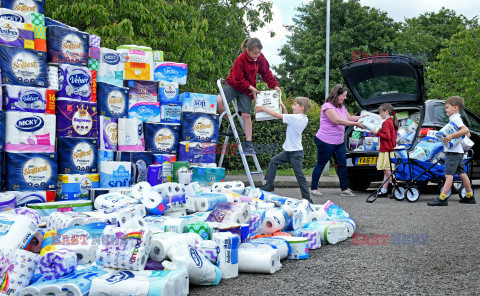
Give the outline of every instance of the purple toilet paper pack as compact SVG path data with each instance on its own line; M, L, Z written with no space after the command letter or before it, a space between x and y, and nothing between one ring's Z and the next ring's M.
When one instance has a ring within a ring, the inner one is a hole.
M129 88L129 99L138 102L158 102L157 89L157 82L149 81L129 80L124 81L124 86Z
M5 180L6 190L23 190L27 191L38 190L55 190L57 182L57 160L56 153L5 153L5 165L10 168L5 172Z
M98 144L99 150L109 150L116 151L118 143L118 119L100 115L98 118Z
M99 113L99 115L104 115L109 117L120 118L126 118L128 113L128 102L129 92L128 88L120 87L108 83L98 82L97 85L97 98Z
M72 30L74 29L58 26L47 26L47 45L48 63L71 64L84 66L88 66L89 48L89 35L83 32Z
M57 137L90 137L97 138L97 108L95 102L90 102L80 101L62 98L58 98L56 102L57 128Z
M45 113L47 100L46 93L46 89L42 88L28 87L12 85L6 85L4 88L4 95L3 106L5 110L12 111L18 111L38 113Z
M18 85L22 86L47 87L47 56L45 52L37 51L4 45L0 44L0 68L2 75L2 84Z
M97 161L97 138L66 137L57 137L58 174L90 174L98 172Z
M146 151L160 152L163 153L175 154L178 152L178 148L180 137L180 126L178 125L146 122L144 123L145 141L145 147Z
M60 64L58 72L60 89L57 93L57 97L62 97L84 101L90 101L91 95L91 90L92 80L91 71L86 67L79 66L66 64Z

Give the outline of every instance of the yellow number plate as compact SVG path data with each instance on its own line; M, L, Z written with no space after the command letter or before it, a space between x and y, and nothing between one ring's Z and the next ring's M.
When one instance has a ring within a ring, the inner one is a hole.
M377 157L359 157L357 160L357 165L365 165L376 164L377 162Z

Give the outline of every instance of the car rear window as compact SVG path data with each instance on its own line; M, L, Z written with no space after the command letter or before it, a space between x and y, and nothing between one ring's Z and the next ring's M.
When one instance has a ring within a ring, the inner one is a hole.
M434 122L437 122L442 124L446 124L449 122L449 118L446 113L445 111L445 107L442 103L442 105L434 105L433 108L433 118ZM460 114L463 122L467 127L469 122L467 119L465 112L462 110Z
M379 77L375 77L371 79L360 82L355 87L361 97L360 99L363 101L381 97L394 97L400 95L408 95L412 96L412 99L417 97L418 93L417 94L418 88L416 79L410 77L400 76L383 76Z

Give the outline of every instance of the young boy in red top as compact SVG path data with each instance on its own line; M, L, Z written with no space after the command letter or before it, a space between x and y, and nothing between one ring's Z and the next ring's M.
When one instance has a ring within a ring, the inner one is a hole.
M257 73L260 74L264 82L266 82L269 88L277 90L281 97L281 90L269 67L269 63L261 52L263 47L259 39L255 38L248 38L242 44L243 53L237 57L227 79L227 84L223 89L228 102L237 99L238 111L243 120L245 130L246 142L243 146L244 154L255 154L252 143L252 128L251 111L252 101L256 99L256 95L259 91L256 88L256 79ZM225 108L221 96L218 94L217 103L217 109L220 114L224 112Z

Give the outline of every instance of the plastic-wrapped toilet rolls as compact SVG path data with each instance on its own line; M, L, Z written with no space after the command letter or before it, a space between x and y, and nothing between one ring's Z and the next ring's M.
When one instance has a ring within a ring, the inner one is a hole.
M213 184L212 187L213 192L223 193L227 190L232 191L239 194L243 194L245 190L245 186L243 182L241 181L235 181L231 182L218 182Z
M198 222L196 223L188 224L185 230L185 233L190 233L188 232L196 233L200 235L202 239L207 240L211 239L212 230L208 224L203 222Z
M250 248L240 248L238 251L239 259L238 257L239 265L239 272L252 273L260 273L273 274L278 270L278 266L281 266L279 253L273 250Z
M166 202L159 193L152 189L148 182L143 182L145 186L141 187L137 187L135 192L136 196L140 197L142 203L148 211L150 213L154 215L161 215L167 210L167 206Z
M4 248L19 249L25 249L28 245L34 236L37 231L38 227L36 222L31 218L27 216L21 215L2 214L0 216L0 247Z
M281 231L289 224L291 219L293 215L293 211L288 208L282 208L278 209L273 209L269 210L265 213L265 217L262 222L262 227L266 233L271 234L277 231Z
M290 250L287 258L290 259L305 259L309 258L309 250L307 246L308 242L308 239L304 237L299 237L283 236L282 238L286 240L290 246Z
M279 254L281 260L285 259L288 255L290 252L290 247L288 243L282 238L278 237L261 237L263 238L253 239L246 243L242 243L239 248L263 248L277 250Z
M153 235L152 240L152 244L149 255L152 260L159 262L163 261L166 258L168 250L174 245L178 244L180 239L180 235L174 232L167 232L163 233L158 233Z
M209 260L211 263L216 264L218 256L218 246L216 242L212 240L199 240L201 241L196 241L195 247L199 253Z
M189 223L188 220L180 218L170 218L172 219L167 219L164 223L164 228L165 232L171 232L182 233L185 231L184 230L188 224Z
M29 251L33 252L34 253L40 253L44 235L45 234L45 230L41 229L36 232L29 245Z
M315 221L306 223L303 229L310 230L316 230L320 231L321 235L321 239L323 244L335 244L344 240L348 237L348 231L346 223L330 221Z
M327 214L330 219L341 218L349 218L349 214L338 206L329 200L323 205L323 209Z
M303 227L303 218L304 213L300 210L297 208L294 210L292 210L292 217L289 223L286 225L285 230L295 230ZM284 206L282 207L286 208L289 206Z
M336 222L344 222L346 227L347 227L348 232L348 236L352 238L354 231L355 233L356 225L355 221L351 218L338 218L336 219L331 219L331 221Z
M114 208L120 206L130 205L134 205L138 203L138 201L132 198L117 192L113 192L107 194L101 195L96 198L94 203L94 207L97 209L106 208Z
M3 279L1 286L0 294L5 295L17 295L23 289L28 286L40 259L40 256L31 252L15 249L0 249L0 274ZM3 242L0 246L4 247Z
M248 223L250 218L251 210L247 203L225 203L221 202L216 204L206 221L213 222L234 223L241 224Z
M319 221L324 221L328 220L328 216L325 211L324 212L322 208L321 210L310 212L307 217L306 222Z
M196 285L218 285L220 282L222 277L222 273L220 269L205 258L192 246L182 244L177 247L171 248L168 252L172 262L164 261L163 265L168 269L179 269L187 267L188 274L190 283Z
M47 253L41 257L38 268L42 275L43 279L49 280L56 279L74 272L77 266L77 257L75 252L71 250L67 249L63 249Z
M218 266L222 272L222 279L234 278L238 276L238 249L240 240L238 236L227 232L223 232L221 233L215 233L212 235L213 239L217 244L219 248L217 263L217 267Z
M58 229L62 229L73 226L83 225L96 222L99 222L99 219L95 218L83 213L68 211L70 212L54 212L49 215L46 219L46 227L47 231Z
M307 248L310 249L317 249L321 247L321 234L319 231L315 230L302 230L301 232L301 236L304 237L306 237L308 239Z
M5 192L4 193L0 193L0 212L6 211L9 210L14 209L16 205L16 198L14 194L13 193Z

